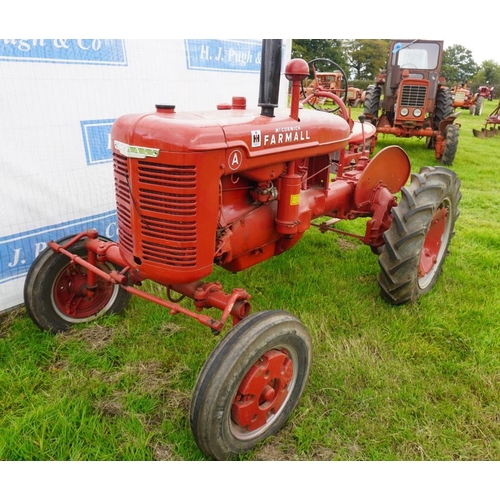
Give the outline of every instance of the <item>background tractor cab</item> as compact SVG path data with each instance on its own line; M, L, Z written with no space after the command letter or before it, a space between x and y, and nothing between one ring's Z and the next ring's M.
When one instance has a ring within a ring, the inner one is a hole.
M377 133L390 134L400 137L425 137L427 149L435 149L435 157L445 165L452 165L457 150L459 126L453 123L458 115L454 113L453 98L450 89L445 86L445 80L441 75L441 69L443 53L443 42L435 40L392 40L390 46L387 67L385 71L377 77L375 85L370 85L366 91L364 112L367 117L377 128Z

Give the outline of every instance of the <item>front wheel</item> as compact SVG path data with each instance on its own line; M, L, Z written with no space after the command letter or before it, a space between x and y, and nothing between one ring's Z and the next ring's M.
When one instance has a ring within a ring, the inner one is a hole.
M87 269L73 262L65 255L55 252L49 246L35 259L28 272L24 287L24 302L29 316L40 329L54 333L67 330L74 325L94 320L106 314L118 314L124 310L130 299L130 294L121 288L98 276L92 293L87 293ZM87 251L84 244L84 240L79 240L67 249L85 260L87 257ZM108 262L99 264L100 269L108 273L119 268ZM57 242L62 246L73 238L72 236ZM108 238L100 237L101 240L110 241Z
M276 434L285 423L303 393L310 371L312 347L310 334L303 324L294 316L284 311L264 311L252 315L239 322L220 342L205 362L194 389L190 409L191 428L197 445L204 454L218 460L227 460L249 450L270 436Z
M454 234L454 226L459 213L458 206L461 198L460 181L455 172L443 167L423 167L419 174L412 174L411 183L401 191L401 201L393 210L393 222L384 235L385 244L379 257L380 273L378 279L381 296L386 300L395 305L417 300L421 296L432 289L441 272L450 242Z

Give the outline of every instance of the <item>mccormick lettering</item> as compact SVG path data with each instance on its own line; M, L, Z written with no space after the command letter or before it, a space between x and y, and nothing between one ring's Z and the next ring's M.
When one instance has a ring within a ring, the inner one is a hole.
M291 126L276 128L275 132L278 133L289 132L293 131L297 131L301 130L301 127L298 125L294 126Z

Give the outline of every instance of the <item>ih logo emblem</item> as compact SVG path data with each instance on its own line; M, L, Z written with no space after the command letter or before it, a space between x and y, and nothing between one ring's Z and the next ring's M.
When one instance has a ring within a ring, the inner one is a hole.
M256 130L251 132L251 146L254 147L260 147L261 145L261 132L260 130Z

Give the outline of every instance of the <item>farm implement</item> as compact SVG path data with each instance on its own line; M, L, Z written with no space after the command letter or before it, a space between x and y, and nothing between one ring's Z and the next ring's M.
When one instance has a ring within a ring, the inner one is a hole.
M473 136L480 138L487 138L495 136L500 134L500 129L497 127L500 126L500 100L498 105L490 114L487 118L484 127L480 131L473 128Z

